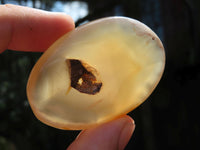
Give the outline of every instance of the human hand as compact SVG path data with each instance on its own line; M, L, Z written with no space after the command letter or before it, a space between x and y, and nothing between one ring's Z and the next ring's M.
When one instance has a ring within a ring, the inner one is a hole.
M61 36L66 33L73 29L74 29L74 23L70 16L64 14L58 13L53 13L26 7L19 6L7 4L8 5L0 5L0 53L5 50L8 49L22 51L31 51L36 52L40 51L40 52L44 51L56 40Z
M20 51L25 51L40 52L44 51L56 40L64 34L74 29L74 23L72 19L68 16L64 14L56 13L52 13L48 12L20 6L10 5L0 5L0 53L7 49L15 50ZM130 138L133 132L135 127L134 122L129 116L125 115L119 118L112 121L87 130L83 130L75 140L68 148L68 150L120 150L124 149Z

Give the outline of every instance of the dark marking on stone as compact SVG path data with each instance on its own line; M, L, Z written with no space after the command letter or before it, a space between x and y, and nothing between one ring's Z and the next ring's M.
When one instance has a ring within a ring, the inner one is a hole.
M102 86L102 83L98 81L93 73L88 71L87 68L86 68L82 65L81 61L74 59L67 59L67 63L70 70L71 87L72 87L82 93L91 94L89 95L94 95L99 92Z

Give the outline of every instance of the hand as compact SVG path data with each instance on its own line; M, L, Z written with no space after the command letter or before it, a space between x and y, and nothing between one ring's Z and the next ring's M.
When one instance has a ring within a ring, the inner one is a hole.
M58 13L53 13L40 10L33 9L31 8L12 5L0 5L0 52L1 52L7 49L17 50L24 51L44 51L56 40L61 36L66 33L73 29L74 29L74 23L70 16L64 14Z
M64 14L58 13L54 13L38 10L31 8L24 7L12 5L0 5L0 53L7 49L22 51L44 51L56 40L64 34L74 29L74 23L72 19L68 16ZM68 150L123 150L128 142L133 132L135 127L134 122L129 116L125 115L117 119L99 126L87 130L83 130L75 140L68 148Z

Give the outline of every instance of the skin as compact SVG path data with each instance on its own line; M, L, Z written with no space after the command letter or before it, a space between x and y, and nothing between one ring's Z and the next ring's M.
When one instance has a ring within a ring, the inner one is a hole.
M0 5L0 54L7 49L19 51L23 51L42 52L46 50L52 43L64 34L74 29L74 23L70 16L60 13L55 13L43 11L31 8L6 4L8 5ZM123 150L127 144L130 139L135 128L135 125L133 119L126 115L124 115L114 120L99 126L89 129L81 131L78 137L74 141L66 150L102 150Z

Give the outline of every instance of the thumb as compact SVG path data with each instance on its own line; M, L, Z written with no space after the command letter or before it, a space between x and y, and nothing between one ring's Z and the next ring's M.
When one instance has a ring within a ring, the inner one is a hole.
M133 119L126 115L119 118L108 123L95 127L91 129L85 130L82 131L73 143L69 146L67 150L114 150L123 150L127 144L130 139L133 132L135 128L135 125Z

